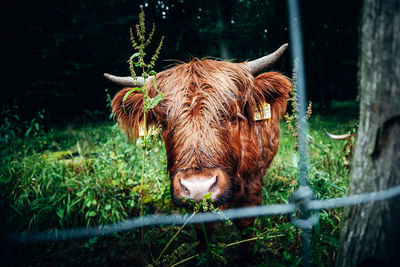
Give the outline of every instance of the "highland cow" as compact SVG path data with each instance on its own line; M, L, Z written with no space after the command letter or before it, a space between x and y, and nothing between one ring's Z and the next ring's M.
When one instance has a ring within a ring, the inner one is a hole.
M147 81L142 80L147 86L150 97L154 97L159 89L165 96L158 106L146 113L147 125L161 126L167 154L167 167L171 182L171 192L174 203L180 205L184 198L190 198L197 202L202 200L204 195L211 193L211 198L215 205L221 208L257 205L261 204L262 180L278 149L279 143L279 123L286 110L286 102L291 86L290 79L276 72L258 73L275 62L287 48L287 43L268 56L250 62L236 63L206 59L194 59L158 73L156 79L157 91L151 76ZM138 92L131 93L123 102L123 98L130 88L125 88L116 94L112 102L112 111L129 138L134 139L138 138L138 129L144 118L142 109L143 95ZM125 86L134 86L135 81L128 77L118 77L105 74L108 79ZM252 225L254 218L234 221L238 228L242 229Z

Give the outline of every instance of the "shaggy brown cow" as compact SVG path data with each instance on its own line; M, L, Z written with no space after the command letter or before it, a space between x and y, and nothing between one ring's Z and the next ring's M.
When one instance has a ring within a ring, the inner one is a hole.
M254 61L242 63L235 63L205 59L201 60L195 59L158 73L156 82L158 89L164 93L165 97L157 107L147 113L147 124L161 125L163 138L165 142L168 162L168 171L170 176L172 197L175 204L182 204L184 196L200 202L205 194L212 193L211 197L215 204L223 208L230 206L249 206L261 204L262 180L278 149L279 141L279 123L286 110L286 101L292 84L288 78L276 72L263 73L255 77L253 76L277 60L288 46L284 45L274 53ZM121 102L130 88L125 88L116 94L112 102L112 111L129 138L133 139L137 138L139 124L143 121L142 102L142 94L137 92L129 95L124 103L125 111ZM123 85L133 85L134 81L129 78L119 78L105 74L107 78ZM253 219L243 219L235 222L240 230L253 224ZM151 77L150 81L146 81L150 96L154 97L157 93ZM268 112L270 106L270 119ZM261 118L255 118L261 114Z

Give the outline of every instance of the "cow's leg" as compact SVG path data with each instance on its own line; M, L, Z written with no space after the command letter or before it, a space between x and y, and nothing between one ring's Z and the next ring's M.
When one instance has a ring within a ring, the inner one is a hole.
M196 247L196 253L199 253L205 251L207 246L207 243L211 235L215 228L215 223L206 223L202 224L195 224L195 227L197 240L199 243ZM204 229L203 227L204 224Z
M261 186L259 187L253 187L252 193L247 195L250 196L245 199L241 199L239 203L241 207L247 207L256 206L261 204ZM255 218L251 216L251 218L236 219L234 222L236 226L241 233L247 228L253 226ZM253 254L254 246L256 241L252 240L244 243L243 242L241 251L243 252L243 257L250 257L253 261L255 257L251 257ZM249 239L254 238L254 232L249 230L242 235L242 239Z
M199 253L205 251L207 243L207 239L209 242L211 235L215 229L216 225L220 223L221 222L213 222L211 223L204 223L204 230L203 228L203 224L195 224L195 228L196 232L197 240L199 243L197 247L196 248L196 253ZM218 207L220 211L221 210L225 210L230 206L227 204L223 204Z
M241 234L246 228L251 227L253 226L254 220L256 218L246 218L244 219L239 219L234 221L235 224L238 230L239 230ZM243 243L241 246L242 246L241 252L242 251L244 255L245 256L249 256L253 255L253 251L255 243L255 241L254 240ZM252 231L246 231L246 233L241 235L243 240L250 239L254 237L254 232Z

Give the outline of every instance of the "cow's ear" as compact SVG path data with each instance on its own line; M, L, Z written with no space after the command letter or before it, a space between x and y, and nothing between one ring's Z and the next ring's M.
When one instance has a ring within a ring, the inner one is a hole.
M135 141L139 136L139 126L144 125L143 98L143 94L139 92L135 91L131 91L132 88L124 88L115 95L111 103L112 112L117 119L121 127L124 131L130 140ZM146 112L146 124L149 125L155 120L154 115L150 112Z
M277 72L267 72L259 75L254 79L253 84L254 88L254 92L258 102L264 101L271 105L271 110L272 116L280 120L286 111L286 106L290 91L292 85L289 79L285 76ZM262 105L262 103L258 103L258 105Z

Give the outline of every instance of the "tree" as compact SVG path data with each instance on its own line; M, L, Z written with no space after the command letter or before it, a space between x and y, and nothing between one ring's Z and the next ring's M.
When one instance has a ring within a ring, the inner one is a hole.
M350 183L349 194L353 194L383 190L400 184L400 59L400 3L396 0L364 0L363 15L361 29L360 94L361 98L360 109L360 120L352 168L352 179ZM399 254L400 250L400 199L397 197L384 201L345 208L344 221L341 234L340 247L336 266L399 266L400 262Z

